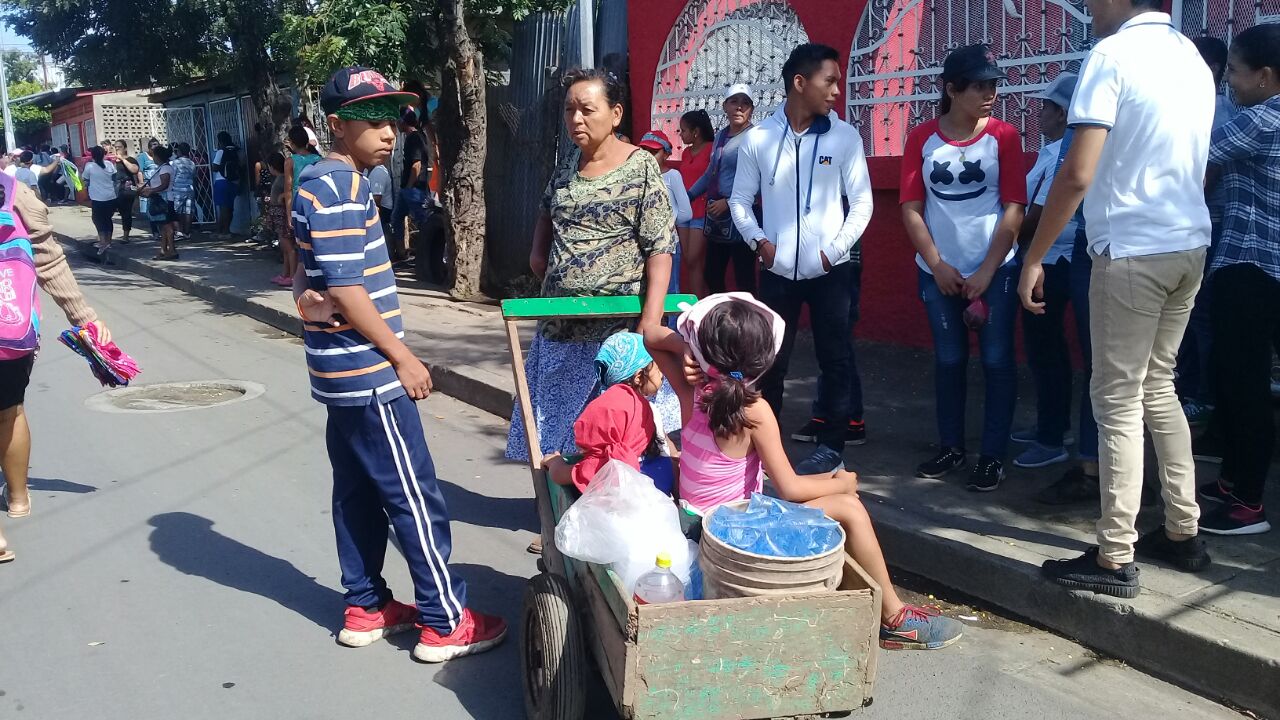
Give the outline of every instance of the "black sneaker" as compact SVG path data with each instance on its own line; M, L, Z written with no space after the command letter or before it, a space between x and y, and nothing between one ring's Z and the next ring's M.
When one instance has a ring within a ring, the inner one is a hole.
M865 421L860 421L850 420L848 426L845 441L847 446L858 446L866 444L867 440Z
M933 458L918 466L916 473L917 477L928 479L936 479L941 478L953 471L963 468L967 462L965 451L960 448L944 448Z
M1200 500L1216 503L1223 504L1235 502L1231 487L1220 479L1213 482L1200 485L1197 490L1197 495Z
M1047 560L1042 565L1042 575L1060 585L1070 588L1087 590L1097 593L1122 598L1136 598L1140 592L1139 577L1139 568L1131 562L1116 570L1107 569L1098 565L1098 548L1092 546L1082 556L1067 560Z
M822 431L825 425L825 421L819 418L813 418L798 430L791 434L791 438L796 441L812 443L817 442L818 436Z
M1207 436L1203 436L1193 441L1192 446L1193 458L1198 461L1216 464L1221 464L1223 454L1222 447L1220 442Z
M1059 506L1087 502L1098 502L1100 495L1099 485L1100 481L1098 476L1086 474L1081 466L1076 466L1066 472L1061 478L1034 495L1033 500L1044 505Z
M1255 507L1246 505L1233 498L1229 502L1212 509L1200 518L1199 526L1201 531L1215 535L1234 536L1261 534L1269 532L1271 528L1261 505Z
M1005 475L1002 462L988 456L981 456L971 471L967 486L968 490L976 492L990 492L996 490L1004 479Z
M1210 566L1211 560L1207 552L1204 540L1197 536L1184 541L1173 541L1168 538L1163 527L1141 536L1135 545L1135 550L1138 555L1148 559L1161 561L1187 572L1199 572Z

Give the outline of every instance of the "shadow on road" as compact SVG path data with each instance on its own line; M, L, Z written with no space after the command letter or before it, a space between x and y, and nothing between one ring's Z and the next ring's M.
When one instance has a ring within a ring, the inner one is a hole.
M30 491L47 492L59 492L81 494L96 492L98 487L60 479L37 478L33 477L28 479L28 487Z
M438 481L447 503L451 520L476 526L518 531L538 532L535 503L529 498L511 498L493 497L476 492L460 485L441 478Z
M148 520L154 528L149 537L150 548L162 562L185 574L203 577L229 588L261 596L305 617L321 627L332 632L335 620L342 617L344 604L340 593L319 583L287 561L271 556L215 531L212 521L197 515L181 512L158 514Z

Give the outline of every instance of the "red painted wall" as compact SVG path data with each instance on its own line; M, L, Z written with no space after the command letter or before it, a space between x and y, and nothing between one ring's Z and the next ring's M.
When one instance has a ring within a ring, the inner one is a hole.
M919 298L914 252L901 224L897 198L900 164L898 158L869 158L869 166L873 185L876 210L862 241L864 263L861 314L858 336L866 339L920 347L931 347L929 330ZM656 67L671 29L686 4L685 0L646 0L629 4L630 72L633 126L639 131L649 126ZM811 41L829 45L841 53L842 72L846 69L855 33L867 0L789 0ZM838 102L837 110L843 117L845 106Z

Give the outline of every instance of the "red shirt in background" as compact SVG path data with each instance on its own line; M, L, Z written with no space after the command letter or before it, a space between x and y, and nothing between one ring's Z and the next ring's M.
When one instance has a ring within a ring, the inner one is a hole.
M686 147L681 161L678 167L686 190L690 190L708 169L714 143L709 142L704 145L703 150L695 155L690 147ZM706 202L705 195L690 200L694 220L705 217Z

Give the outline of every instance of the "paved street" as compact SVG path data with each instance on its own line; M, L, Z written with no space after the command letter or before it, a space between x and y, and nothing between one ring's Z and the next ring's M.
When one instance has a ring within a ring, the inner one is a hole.
M80 268L78 273L92 303L144 369L140 382L234 379L262 384L266 394L240 404L164 414L110 414L84 408L84 400L98 390L81 360L52 340L66 322L45 297L46 347L37 364L27 402L36 445L32 462L33 516L22 520L0 519L18 558L0 571L0 717L37 719L300 718L523 718L516 633L500 651L434 668L411 661L412 635L361 650L343 649L332 640L343 611L327 501L329 479L323 441L324 410L309 398L300 342L267 327L122 271ZM937 653L882 653L875 704L856 718L1232 718L1235 713L1044 632L996 616L971 629L960 645ZM448 397L437 396L420 406L454 520L455 561L476 605L517 621L525 578L535 571L534 559L523 551L534 527L527 470L502 461L503 422ZM388 579L403 600L411 597L406 570L394 551L388 558ZM599 697L588 718L610 718Z

